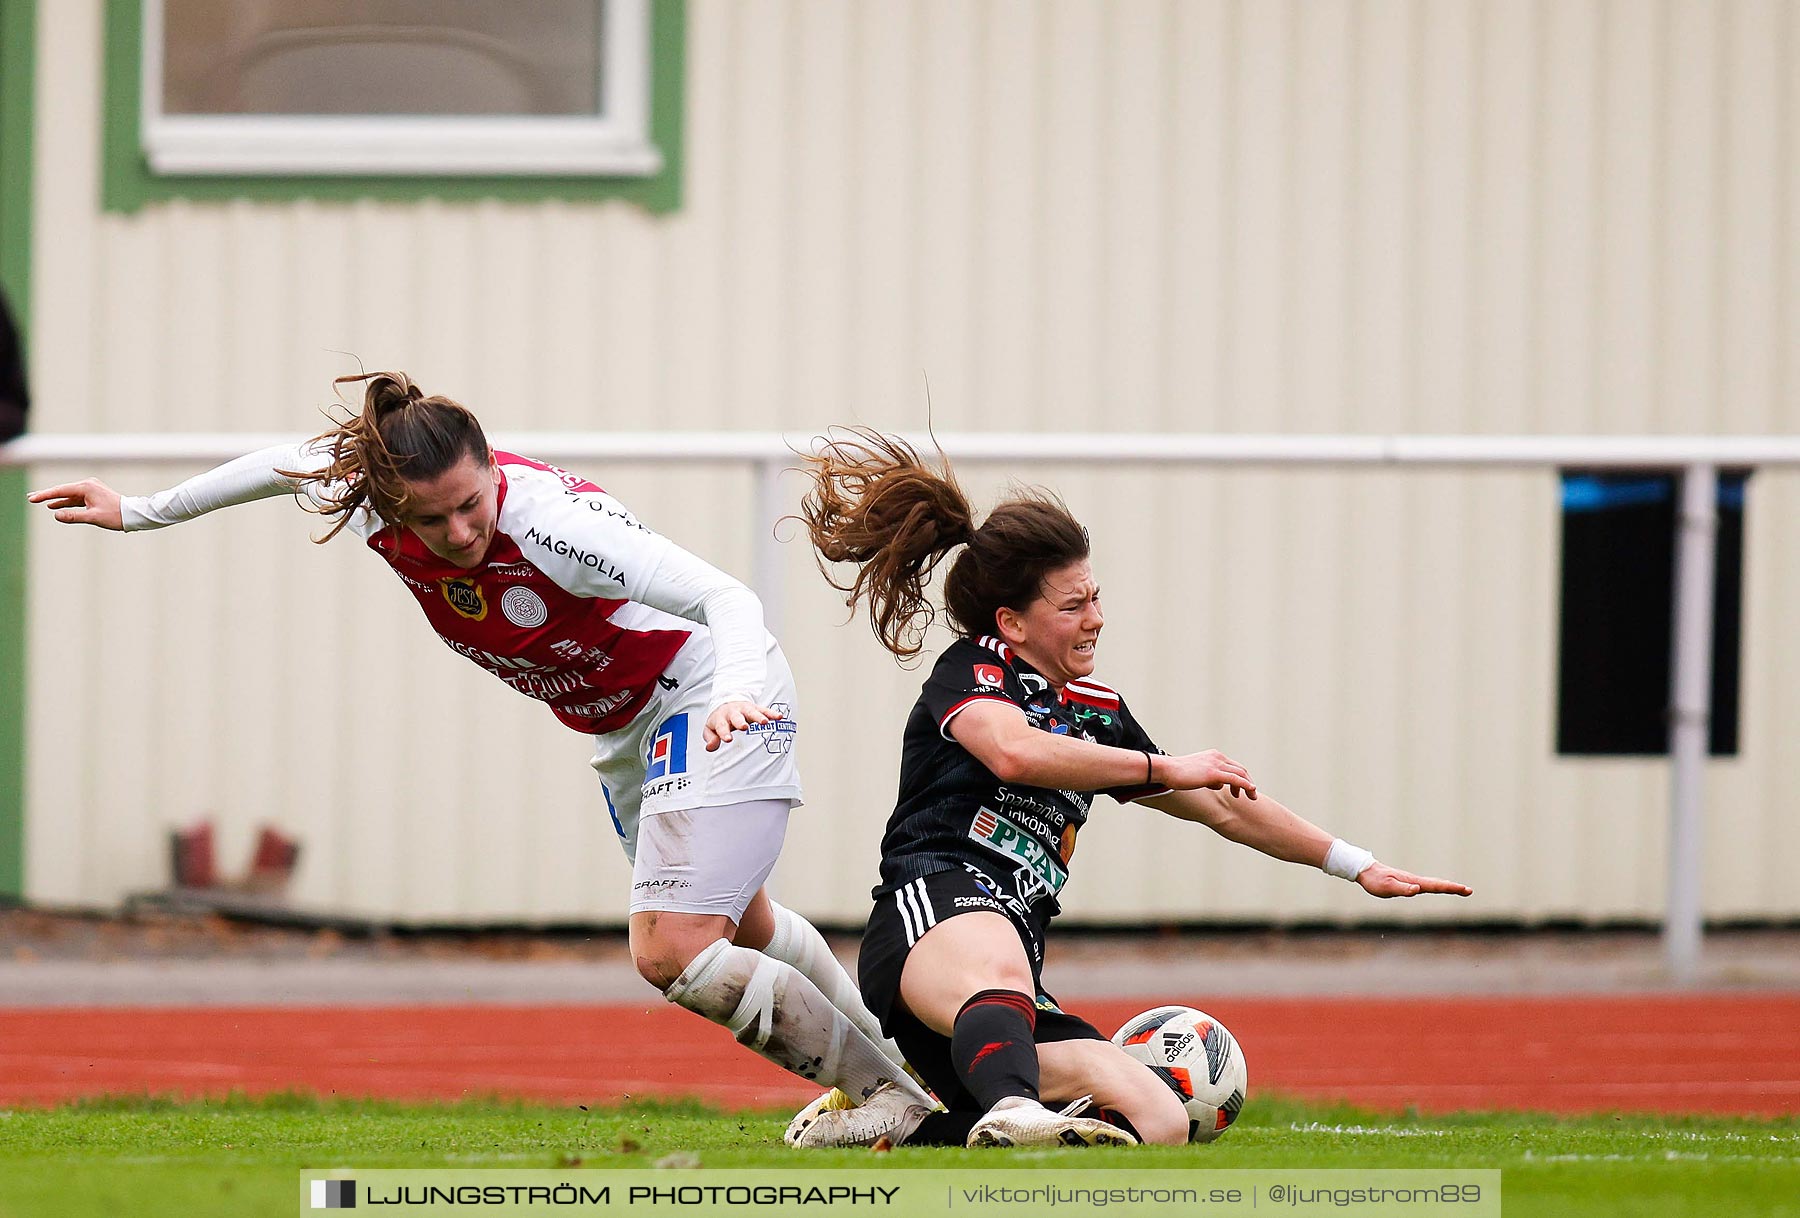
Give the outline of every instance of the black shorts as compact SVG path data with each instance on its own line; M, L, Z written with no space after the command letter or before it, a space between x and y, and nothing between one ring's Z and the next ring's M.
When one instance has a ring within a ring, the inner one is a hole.
M858 960L858 980L864 1001L919 1075L951 1111L980 1111L982 1107L964 1087L951 1057L951 1041L913 1016L900 999L900 977L913 944L931 927L948 918L981 910L1009 916L1032 964L1036 1006L1035 1042L1041 1044L1087 1039L1109 1040L1089 1022L1061 1010L1054 998L1042 988L1040 958L1026 934L1001 903L963 869L935 873L880 895L867 925Z

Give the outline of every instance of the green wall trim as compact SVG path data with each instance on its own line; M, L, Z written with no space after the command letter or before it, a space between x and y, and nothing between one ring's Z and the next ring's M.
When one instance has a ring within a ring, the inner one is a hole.
M26 504L27 470L0 469L0 901L23 900L25 820L24 747L26 684ZM20 333L21 348L29 352L32 218L36 0L0 0L0 158L6 169L0 176L0 281Z
M682 188L685 50L685 0L651 0L652 46L651 137L663 156L663 170L653 177L443 176L316 177L312 176L159 176L152 173L139 143L141 0L106 0L102 206L105 211L131 213L151 204L176 199L216 202L233 200L290 201L304 198L335 202L369 200L406 202L430 198L452 201L497 200L522 202L624 200L658 214L679 208Z

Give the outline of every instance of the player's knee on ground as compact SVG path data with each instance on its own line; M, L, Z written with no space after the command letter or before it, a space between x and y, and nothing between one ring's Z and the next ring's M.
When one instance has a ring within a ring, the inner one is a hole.
M1046 1102L1067 1102L1089 1094L1098 1105L1121 1113L1130 1123L1144 1144L1179 1145L1188 1143L1188 1114L1172 1089L1148 1068L1108 1041L1080 1040L1039 1045L1042 1089Z

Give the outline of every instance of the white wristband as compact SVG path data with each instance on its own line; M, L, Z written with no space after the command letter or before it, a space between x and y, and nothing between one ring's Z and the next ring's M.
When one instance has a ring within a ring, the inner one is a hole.
M1376 860L1370 851L1350 844L1340 838L1334 838L1330 846L1322 868L1327 874L1346 880L1353 881Z

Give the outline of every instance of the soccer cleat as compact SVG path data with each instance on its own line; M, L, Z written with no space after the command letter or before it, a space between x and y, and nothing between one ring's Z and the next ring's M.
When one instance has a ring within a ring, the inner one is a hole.
M1138 1141L1132 1134L1105 1121L1072 1115L1091 1105L1091 1097L1083 1097L1059 1111L1048 1110L1037 1101L1020 1095L999 1100L971 1129L966 1142L968 1147L1035 1147L1119 1145L1135 1145Z
M929 1110L891 1083L878 1088L864 1104L854 1107L832 1107L831 1093L814 1101L795 1118L784 1137L788 1145L799 1148L871 1146L884 1139L897 1146L916 1130Z
M854 1102L848 1094L840 1088L834 1088L817 1097L795 1115L784 1134L784 1142L791 1147L797 1145L799 1136L824 1112L840 1111L855 1107Z

